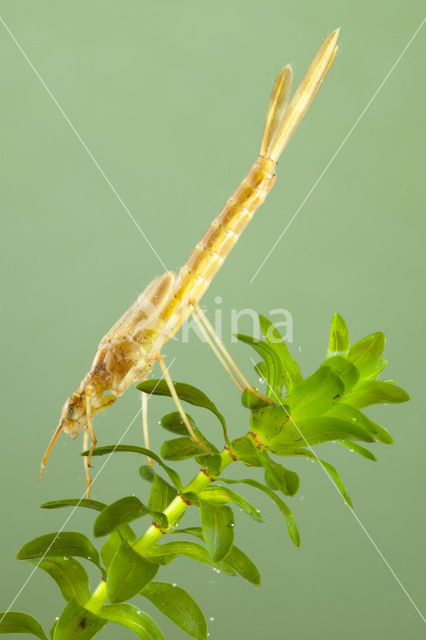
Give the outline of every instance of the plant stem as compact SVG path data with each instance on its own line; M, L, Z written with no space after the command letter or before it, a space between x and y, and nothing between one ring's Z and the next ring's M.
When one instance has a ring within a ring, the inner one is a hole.
M158 526L152 524L145 532L132 546L141 556L165 534ZM107 599L107 586L106 581L102 580L84 606L93 613L97 614L105 603ZM169 525L173 526L181 515L185 512L189 505L187 501L178 494L174 500L167 507L164 512L168 519ZM184 488L184 493L190 492L197 494L201 492L212 481L212 477L201 470L189 484ZM222 460L221 471L231 463L233 459L227 447L220 454Z

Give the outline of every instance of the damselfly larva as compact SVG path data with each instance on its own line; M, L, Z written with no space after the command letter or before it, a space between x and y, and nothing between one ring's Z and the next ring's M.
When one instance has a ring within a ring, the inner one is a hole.
M106 409L136 381L140 382L147 378L166 341L178 331L184 321L193 311L241 234L274 185L276 176L275 171L279 157L313 100L333 61L337 48L338 30L334 30L323 42L293 96L288 103L292 79L292 68L288 64L280 73L275 81L266 116L259 155L253 166L195 248L188 260L177 275L168 272L154 280L100 342L91 369L64 405L60 421L43 458L42 471L51 450L63 430L75 439L84 428L87 439L92 416Z

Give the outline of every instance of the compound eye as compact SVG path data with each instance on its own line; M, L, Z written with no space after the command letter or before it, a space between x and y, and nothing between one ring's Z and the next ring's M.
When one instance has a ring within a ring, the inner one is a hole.
M67 418L71 420L75 418L76 416L76 408L73 402L69 401L68 400L66 407L66 414Z

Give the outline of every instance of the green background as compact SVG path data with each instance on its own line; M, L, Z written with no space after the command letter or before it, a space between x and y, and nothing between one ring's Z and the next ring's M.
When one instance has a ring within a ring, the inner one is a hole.
M323 38L335 27L342 26L339 52L333 68L311 110L280 161L277 185L202 301L211 314L222 308L226 343L230 342L229 310L251 308L263 313L284 306L294 317L293 351L308 374L323 358L332 312L343 314L354 340L378 329L387 334L388 373L412 394L412 403L371 411L395 435L394 447L377 446L377 465L327 445L321 453L338 467L355 504L356 513L423 613L426 609L424 482L426 434L424 414L424 192L424 92L422 82L426 26L418 35L253 283L249 280L363 110L422 20L421 2L385 2L185 1L63 2L2 0L0 13L168 267L176 271L256 157L267 100L274 77L284 64L292 61L297 81ZM162 268L4 28L0 27L2 221L1 225L2 321L1 414L2 570L0 608L6 608L31 571L13 557L27 539L59 528L67 513L39 511L42 501L82 495L84 482L79 443L63 437L52 456L39 491L36 487L39 461L57 421L61 405L88 368L100 337ZM186 561L177 561L160 575L189 589L209 617L210 640L271 638L299 640L335 638L416 639L424 637L424 623L320 467L299 463L293 467L302 472L302 487L290 503L302 532L302 549L293 549L274 505L246 490L262 509L266 525L255 525L242 514L237 523L237 543L261 566L262 589ZM247 430L247 418L236 391L207 347L195 339L188 344L170 343L164 351L174 378L197 384L212 396L227 417L234 436ZM93 497L108 501L134 492L146 499L147 486L138 477L135 457L114 457L96 482ZM48 628L64 604L49 577L41 573L30 580L12 609L34 613ZM116 442L139 408L138 393L133 388L96 422L98 439L104 444ZM158 451L163 437L155 423L172 405L156 398L151 404L152 446ZM242 368L255 382L247 347L233 344L230 349ZM76 512L65 528L89 532L92 515ZM159 614L154 614L168 639L185 635ZM102 632L104 638L132 638L132 633L112 626ZM215 420L193 410L212 438L217 430ZM141 442L141 428L138 420L126 436L126 442ZM193 463L180 463L185 479L194 472Z

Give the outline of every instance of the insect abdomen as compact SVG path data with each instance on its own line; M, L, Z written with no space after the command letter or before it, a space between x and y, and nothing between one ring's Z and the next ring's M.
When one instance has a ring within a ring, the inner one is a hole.
M195 248L189 259L179 274L180 286L176 295L182 300L190 292L190 298L198 301L205 291L258 208L263 203L274 184L275 178L274 170L276 165L274 161L260 155L247 175L227 202L218 216L211 224L205 234Z

